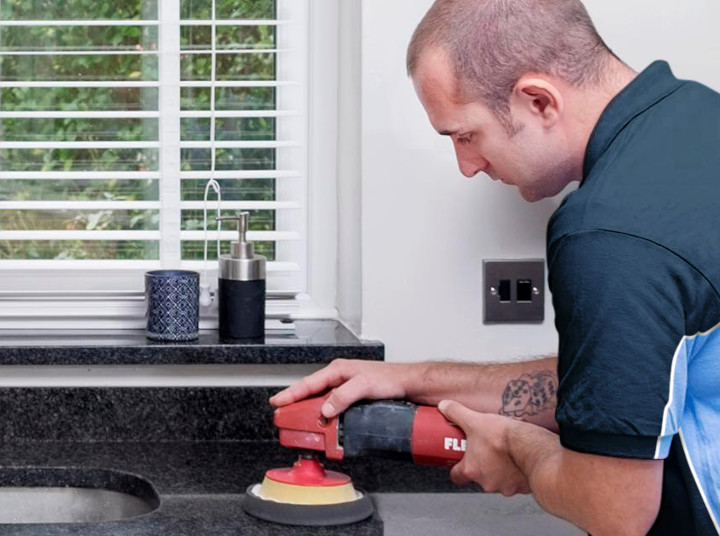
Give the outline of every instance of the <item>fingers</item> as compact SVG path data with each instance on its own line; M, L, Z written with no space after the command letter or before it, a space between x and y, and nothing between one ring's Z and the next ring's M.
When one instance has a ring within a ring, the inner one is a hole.
M354 376L332 391L330 395L323 405L321 409L322 414L327 418L331 418L346 410L353 403L365 398L374 398L373 385L365 376Z
M278 407L293 403L335 387L321 409L324 417L331 418L344 411L352 404L362 399L393 398L403 398L405 394L402 378L405 369L385 363L372 363L355 360L347 360L337 359L328 366L304 378L295 384L278 393L269 399L271 405Z
M467 432L467 428L471 426L471 422L477 414L458 402L450 400L443 400L438 405L438 409L447 419L461 427L463 430Z
M485 492L495 492L509 497L518 493L530 493L531 489L527 478L513 461L504 442L497 439L503 436L502 427L507 425L508 419L489 414L477 413L456 401L444 400L438 404L438 409L447 419L461 427L467 436L467 450L461 460L451 469L450 476L453 483L460 486L473 482L478 483Z
M486 492L498 493L508 497L518 494L529 494L531 490L526 478L519 471L506 468L499 468L491 470L489 474L484 474L478 467L474 467L469 463L464 460L462 460L453 467L450 473L450 478L453 483L458 486L464 486L470 483L474 482L480 485L482 490Z
M329 388L338 386L345 380L347 372L346 373L347 364L342 360L337 360L326 367L310 375L303 378L294 384L279 392L269 399L270 404L275 407L279 407L287 405L325 391Z
M466 485L472 481L466 476L465 469L463 461L461 461L451 468L450 478L453 483L458 486L462 486Z
M521 478L519 477L513 481L506 482L501 486L499 486L497 491L502 495L506 497L510 497L519 494L527 494L531 493L530 487L525 478L523 477Z

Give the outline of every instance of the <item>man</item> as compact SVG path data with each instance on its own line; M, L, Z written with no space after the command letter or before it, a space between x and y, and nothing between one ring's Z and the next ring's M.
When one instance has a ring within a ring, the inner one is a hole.
M277 407L335 387L322 412L329 418L362 398L404 398L438 406L445 417L461 426L467 435L467 453L450 473L454 483L478 482L485 490L508 494L532 492L542 507L595 535L709 535L718 533L720 461L720 329L720 225L720 95L696 83L678 81L664 62L657 62L638 74L621 62L604 44L579 0L437 0L418 27L408 50L408 70L433 128L452 139L462 173L470 178L480 172L516 187L528 202L555 195L572 181L582 182L550 219L547 237L549 278L560 341L558 357L503 365L435 363L401 364L336 361L270 399Z

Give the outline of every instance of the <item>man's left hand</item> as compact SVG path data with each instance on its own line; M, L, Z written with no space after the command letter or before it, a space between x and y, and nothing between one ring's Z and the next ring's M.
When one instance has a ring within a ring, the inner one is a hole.
M439 403L438 408L446 418L460 427L465 432L467 449L462 460L453 467L450 474L451 480L459 486L472 482L479 484L485 492L498 492L505 496L510 496L520 493L530 493L530 486L528 480L511 458L508 446L509 427L516 423L512 419L499 415L480 413L471 410L456 401L444 400Z

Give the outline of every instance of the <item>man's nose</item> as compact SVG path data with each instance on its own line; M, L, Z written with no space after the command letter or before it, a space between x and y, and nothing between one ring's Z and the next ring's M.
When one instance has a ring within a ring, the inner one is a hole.
M459 151L457 154L458 165L461 172L465 177L471 178L483 171L488 167L488 161L481 156L468 157L461 155Z

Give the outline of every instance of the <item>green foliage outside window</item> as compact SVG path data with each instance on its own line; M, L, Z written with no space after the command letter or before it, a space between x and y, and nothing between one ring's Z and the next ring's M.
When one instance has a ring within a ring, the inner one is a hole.
M92 54L99 50L132 51L156 51L158 46L158 29L152 25L55 27L51 26L7 27L0 22L0 51L88 51L82 55L0 55L0 79L24 81L158 80L158 62L156 54ZM159 105L158 88L104 88L16 87L0 89L0 111L158 111ZM160 124L157 118L117 119L69 118L7 119L0 120L0 140L49 142L158 141ZM159 171L158 149L39 148L0 150L0 171ZM0 179L0 201L159 201L158 179L91 179L87 180ZM159 230L158 210L7 210L0 214L0 230ZM1 20L157 19L159 0L1 0L0 11ZM0 241L0 259L159 259L159 243L150 241ZM269 52L246 54L218 53L216 77L220 80L275 80L275 53ZM274 24L242 27L217 27L217 50L274 49L277 43ZM271 110L276 108L275 88L216 88L216 110ZM216 140L274 140L277 132L274 118L217 118ZM216 170L275 170L275 149L216 149ZM217 0L217 19L275 19L275 0ZM224 200L275 200L275 181L267 179L221 180ZM183 54L181 64L182 80L211 80L210 54ZM210 47L210 26L182 26L181 50L202 50ZM181 171L206 171L210 169L210 150L185 148L181 153ZM210 110L210 88L181 88L182 110ZM208 118L182 119L181 140L188 141L210 140ZM182 19L208 19L211 15L211 0L181 0ZM182 200L202 200L206 180L190 179L181 184ZM274 230L275 211L257 211L251 215L251 230ZM182 211L182 230L202 230L202 211ZM183 259L202 259L202 242L182 243ZM257 251L274 259L275 243L260 243Z

